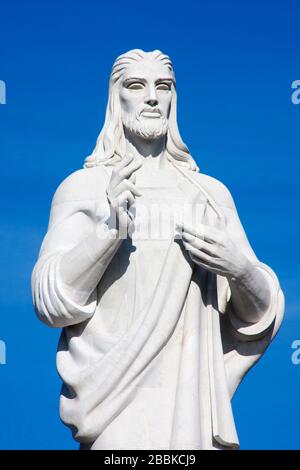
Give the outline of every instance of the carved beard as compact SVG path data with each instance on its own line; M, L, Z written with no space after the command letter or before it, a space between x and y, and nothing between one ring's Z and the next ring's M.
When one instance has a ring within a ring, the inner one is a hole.
M153 139L157 139L167 134L168 126L168 122L167 118L163 115L159 118L148 118L144 117L137 111L133 116L130 114L125 114L123 117L123 125L128 131L133 133L145 139L149 140Z

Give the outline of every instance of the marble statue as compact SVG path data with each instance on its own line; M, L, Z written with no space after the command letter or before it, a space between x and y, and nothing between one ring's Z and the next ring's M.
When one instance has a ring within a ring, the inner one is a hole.
M93 152L85 161L84 168L68 176L57 189L52 202L49 225L32 276L33 301L38 317L49 326L62 328L57 355L57 368L63 382L60 400L60 418L71 430L81 449L234 449L239 447L231 404L231 399L243 377L262 355L278 330L283 316L284 298L276 276L269 267L257 259L247 239L229 191L220 181L201 173L180 136L177 125L176 85L172 61L160 51L146 52L136 49L119 56L112 67L105 121ZM256 406L254 401L244 406Z

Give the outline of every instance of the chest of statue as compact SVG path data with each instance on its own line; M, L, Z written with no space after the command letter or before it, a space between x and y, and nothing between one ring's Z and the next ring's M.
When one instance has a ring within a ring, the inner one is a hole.
M177 223L184 223L194 226L202 222L204 211L205 211L206 199L201 196L198 189L192 184L182 178L176 178L172 175L166 176L158 173L153 178L146 177L142 175L137 178L137 186L142 196L136 198L134 205L129 210L133 217L134 221L131 233L132 244L137 247L142 243L143 247L151 246L168 244L174 237Z

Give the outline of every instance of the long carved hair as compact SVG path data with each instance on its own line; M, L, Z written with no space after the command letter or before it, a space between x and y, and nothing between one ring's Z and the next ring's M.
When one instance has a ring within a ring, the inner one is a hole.
M182 140L177 125L177 102L176 85L173 67L170 58L158 50L147 53L139 49L134 49L119 56L116 60L113 66L110 78L109 87L109 95L104 125L97 139L96 145L91 155L85 159L84 167L87 168L101 164L110 165L119 161L125 156L126 150L126 144L125 137L121 115L121 107L119 97L119 85L125 70L132 63L146 59L150 59L160 62L170 69L173 78L172 91L172 97L166 142L166 149L167 157L174 164L179 165L194 171L198 171L198 167L191 156L189 150Z

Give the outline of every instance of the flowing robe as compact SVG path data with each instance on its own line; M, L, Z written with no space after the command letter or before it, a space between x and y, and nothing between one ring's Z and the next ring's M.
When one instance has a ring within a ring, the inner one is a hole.
M109 210L105 191L110 174L106 166L78 171L66 179L56 193L52 205L49 226L32 277L32 288L35 308L40 319L52 327L63 327L57 354L57 368L63 382L60 404L61 420L72 429L74 438L81 443L82 448L101 449L197 449L238 448L239 444L231 407L231 399L242 378L261 356L278 330L283 317L283 296L274 272L266 265L258 261L245 238L243 242L246 256L263 272L270 287L271 297L269 308L257 323L246 323L234 312L230 300L230 289L226 278L212 273L194 264L180 242L171 235L159 240L140 239L134 235L123 242L85 305L78 305L65 289L60 276L60 261L64 253L73 247L86 236L85 224L77 218L82 213L93 229L106 218ZM141 187L144 205L155 204L163 197L168 206L177 198L179 204L193 200L201 209L200 222L221 228L228 221L212 197L201 185L199 175L184 170L181 184L170 187Z

